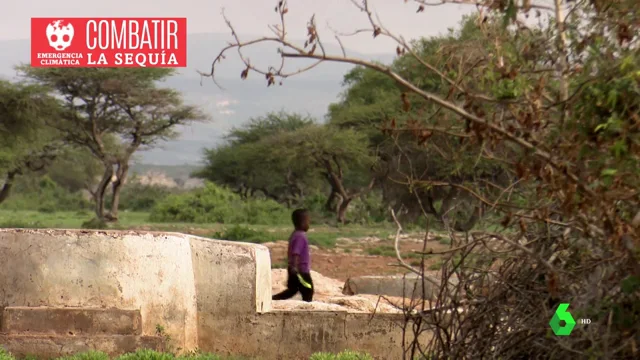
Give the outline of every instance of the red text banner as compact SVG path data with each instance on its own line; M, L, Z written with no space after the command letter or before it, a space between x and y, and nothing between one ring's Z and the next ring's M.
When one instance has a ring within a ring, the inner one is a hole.
M187 67L187 26L186 18L31 18L31 66L36 67Z

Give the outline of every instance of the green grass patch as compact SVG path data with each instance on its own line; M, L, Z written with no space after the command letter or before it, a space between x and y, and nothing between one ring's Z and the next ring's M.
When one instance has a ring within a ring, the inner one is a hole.
M326 353L322 352L313 354L308 360L373 360L372 356L364 353L352 351L343 351L337 354Z
M210 237L214 239L246 242L262 244L262 243L288 240L292 230L290 229L286 230L282 229L273 230L269 231L264 229L254 227L250 227L246 225L234 225L214 233ZM308 233L308 237L310 245L315 245L321 248L332 248L336 246L336 240L340 234L329 232L315 232L313 233Z
M214 239L255 243L262 243L276 241L287 241L293 229L289 224L276 225L239 223L235 224L173 222L156 222L150 221L149 212L120 211L118 223L106 225L109 229L122 230L138 230L175 232L204 235ZM74 211L59 211L48 213L29 210L6 210L0 210L0 228L43 228L76 229L86 228L97 229L104 229L105 225L94 222L95 214L90 210ZM393 230L383 225L372 226L352 225L336 227L312 224L311 229L307 234L310 244L323 248L335 248L338 238L346 238L355 239L365 237L377 237L385 240Z
M372 248L368 248L365 250L368 255L391 257L396 257L395 246L383 245ZM411 259L421 258L422 256L421 254L410 252L402 252L401 254L403 258L413 258Z
M273 263L272 262L271 268L274 269L287 269L288 265L288 264L287 260L281 260L281 261Z
M60 357L55 360L149 360L251 360L251 358L239 356L224 356L196 351L178 356L171 353L163 352L159 352L147 349L143 349L132 353L128 353L117 357L111 358L105 353L97 351L91 351L70 356ZM350 351L344 351L337 354L325 353L314 353L308 360L374 360L370 355L362 353ZM0 347L0 360L17 360L13 356ZM36 357L31 356L27 359L38 360Z
M6 351L1 345L0 347L0 360L15 360L13 356Z
M273 233L262 230L258 230L242 225L235 225L228 228L226 228L221 231L216 232L210 236L212 238L222 240L238 241L254 243L258 243L258 244L277 241L279 237Z
M333 248L336 246L338 237L341 237L337 234L333 233L320 232L308 233L309 244L317 246L321 248Z
M96 351L92 351L88 352L76 354L72 356L61 357L56 360L110 360L109 356L106 354L102 352Z
M429 266L430 271L431 270L440 270L442 266L443 262L441 259L439 259L434 263Z
M58 211L50 213L45 213L37 211L22 210L18 211L8 210L0 210L0 227L5 228L10 228L14 227L21 228L56 228L77 229L82 228L82 224L94 218L94 214L88 211ZM121 212L119 215L119 223L113 227L119 229L128 229L148 223L148 213L140 212Z

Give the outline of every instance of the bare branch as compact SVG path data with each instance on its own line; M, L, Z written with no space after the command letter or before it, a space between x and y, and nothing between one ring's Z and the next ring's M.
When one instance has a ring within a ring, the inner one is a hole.
M399 248L399 241L400 235L402 231L402 227L397 219L397 218L393 209L391 209L391 214L395 223L397 227L396 237L395 235L394 245L396 256L400 265L404 268L417 275L421 275L421 272L405 262L402 258ZM441 285L435 281L431 279L427 278L426 280L432 283L433 285L437 286Z

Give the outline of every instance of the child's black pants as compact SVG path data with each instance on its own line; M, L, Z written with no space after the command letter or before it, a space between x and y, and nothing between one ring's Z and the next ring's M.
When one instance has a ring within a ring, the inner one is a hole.
M312 279L310 273L298 273L302 278L310 287L309 288L302 284L298 278L298 274L288 269L287 289L277 294L273 295L272 300L284 300L289 299L296 295L299 291L301 293L303 301L311 302L313 297L314 291Z

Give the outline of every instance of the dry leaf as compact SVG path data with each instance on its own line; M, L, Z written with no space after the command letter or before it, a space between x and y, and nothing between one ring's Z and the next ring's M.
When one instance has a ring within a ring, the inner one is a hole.
M401 99L403 104L403 110L406 112L410 111L411 107L411 105L408 99L407 94L403 92L401 95Z
M519 223L520 228L523 233L525 233L527 232L527 228L526 224L522 218L520 218Z

